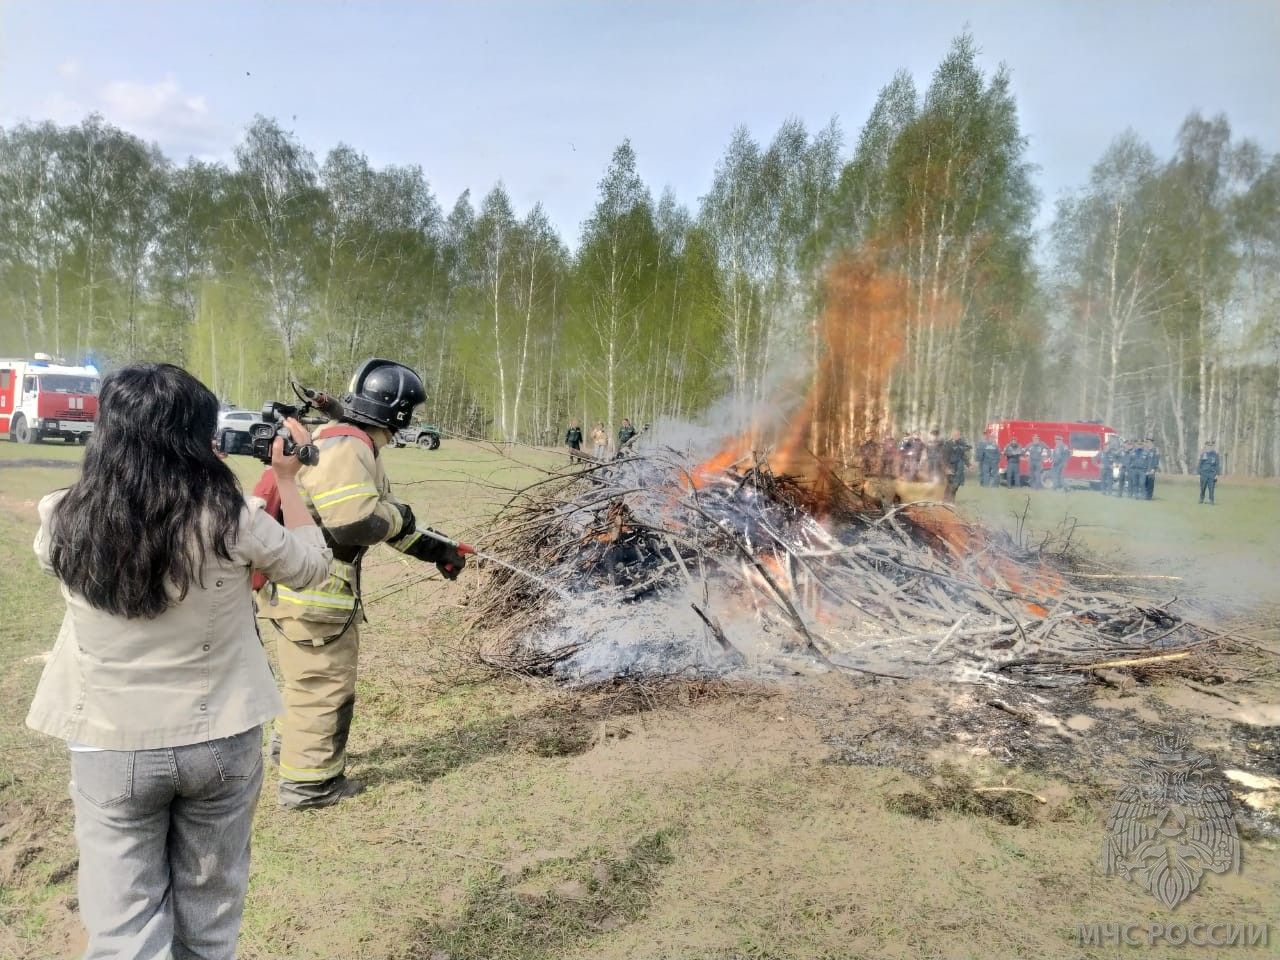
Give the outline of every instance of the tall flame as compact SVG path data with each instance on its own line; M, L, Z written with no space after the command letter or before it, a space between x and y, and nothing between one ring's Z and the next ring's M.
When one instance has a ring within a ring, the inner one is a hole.
M771 470L805 479L812 489L817 507L830 502L839 472L853 462L860 446L891 429L890 387L906 349L910 319L920 308L920 298L912 296L912 287L900 272L881 266L884 259L873 250L840 256L828 267L823 288L823 309L817 325L816 361L806 398L780 428L768 429L756 424L744 434L730 439L721 450L693 473L694 486L759 451L770 450L768 461ZM954 310L934 310L933 325L944 326L956 316Z
M830 265L824 286L825 300L819 331L821 349L807 400L791 421L769 463L778 472L791 472L815 458L824 463L849 463L862 442L883 432L890 426L889 389L893 373L903 351L910 300L908 283L900 275L880 269L871 254L847 255Z

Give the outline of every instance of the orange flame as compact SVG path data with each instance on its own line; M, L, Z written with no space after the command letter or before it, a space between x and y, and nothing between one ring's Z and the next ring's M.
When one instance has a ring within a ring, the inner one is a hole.
M730 441L714 456L696 469L691 480L696 487L757 450L772 449L767 461L773 472L789 474L810 482L818 508L830 504L834 494L834 475L853 462L861 444L880 436L891 427L890 387L907 345L909 318L920 311L920 300L902 273L879 265L884 258L869 250L840 257L827 269L813 378L804 402L773 435L758 425ZM935 327L952 323L958 311L949 308L933 310Z
M841 257L828 271L825 287L825 304L819 330L822 349L807 400L786 430L774 456L769 461L777 472L793 472L808 459L847 464L863 440L881 433L889 424L889 386L905 342L906 320L910 306L909 286L900 275L879 270L870 254Z

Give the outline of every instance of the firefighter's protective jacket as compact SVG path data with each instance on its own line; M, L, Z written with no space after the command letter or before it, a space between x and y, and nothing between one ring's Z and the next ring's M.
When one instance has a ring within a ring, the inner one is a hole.
M419 537L414 530L403 530L403 516L377 452L390 440L390 432L377 428L367 428L373 447L358 436L334 435L335 425L324 425L312 437L321 454L317 465L302 468L296 479L304 500L335 555L325 584L309 590L296 590L270 582L259 593L259 614L274 621L289 639L319 644L335 637L359 615L359 561L367 547L383 542L403 552Z

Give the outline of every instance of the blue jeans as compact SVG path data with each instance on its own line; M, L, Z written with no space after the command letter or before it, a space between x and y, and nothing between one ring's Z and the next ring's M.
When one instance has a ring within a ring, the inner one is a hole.
M75 832L79 849L79 907L90 938L85 960L116 958L132 960L232 960L235 954L249 872L251 827L263 775L261 726L229 738L173 748L132 751L71 751L71 792L76 814Z

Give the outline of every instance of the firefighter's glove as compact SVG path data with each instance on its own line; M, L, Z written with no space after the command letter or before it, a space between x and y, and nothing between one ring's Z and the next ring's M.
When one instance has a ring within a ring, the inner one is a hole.
M413 538L407 548L402 549L405 554L423 562L435 563L441 574L447 579L452 580L456 579L466 563L465 557L454 544L430 536L422 530L417 530L411 535Z
M451 545L442 545L444 548L442 557L436 561L436 565L442 576L451 581L456 580L466 564L466 558L457 548Z

